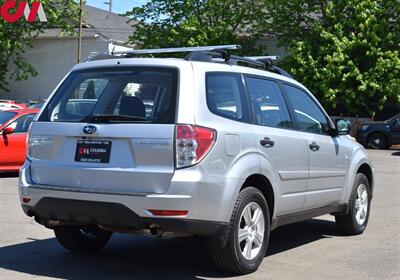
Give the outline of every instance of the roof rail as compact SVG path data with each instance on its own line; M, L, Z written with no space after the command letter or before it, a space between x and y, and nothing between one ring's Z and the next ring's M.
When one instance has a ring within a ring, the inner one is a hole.
M146 54L156 54L167 53L188 52L210 51L231 50L236 50L241 48L241 46L239 45L217 45L215 46L211 46L191 47L171 48L149 49L134 50L124 51L113 52L110 54L115 55L125 55Z
M271 60L275 61L276 60L280 59L280 57L278 56L246 56L245 58L256 60L260 61L268 59Z

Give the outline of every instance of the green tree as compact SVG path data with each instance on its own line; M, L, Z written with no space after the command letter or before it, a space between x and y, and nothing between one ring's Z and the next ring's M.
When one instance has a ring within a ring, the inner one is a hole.
M24 17L18 21L13 23L9 23L0 18L0 89L7 90L8 81L15 80L23 80L33 76L37 75L35 68L24 60L23 55L27 49L32 47L32 40L44 32L46 28L62 28L64 32L73 32L73 27L77 26L76 22L79 14L79 5L73 0L41 0L48 20L47 23L36 21L32 23L26 21ZM0 0L1 5L8 0ZM28 3L32 3L34 0L29 0Z
M130 38L130 42L143 48L166 47L200 46L205 45L240 44L243 48L241 52L248 54L260 51L260 48L256 46L255 42L263 35L267 21L265 7L265 1L255 0L153 0L140 7L133 8L127 15L132 17L135 29L134 33Z
M272 1L269 11L275 31L279 36L281 43L288 47L290 55L284 60L283 65L300 81L310 88L320 99L327 106L335 107L337 103L344 104L352 114L368 113L372 115L381 108L386 101L394 100L400 104L400 1L396 0L344 0L308 1L296 0L292 1Z

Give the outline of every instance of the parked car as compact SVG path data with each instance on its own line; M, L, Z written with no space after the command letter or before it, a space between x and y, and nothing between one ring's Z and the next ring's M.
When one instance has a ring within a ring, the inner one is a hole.
M26 104L22 103L17 103L16 101L8 100L0 100L0 111L12 110L17 109L24 109L28 107Z
M21 170L19 185L22 207L26 214L48 228L53 229L58 242L67 249L76 252L93 252L105 246L113 232L141 234L162 238L196 236L203 239L216 264L224 270L240 274L252 273L259 267L266 253L271 230L283 225L326 214L334 214L339 232L347 234L361 234L367 226L373 189L373 168L363 147L347 137L351 128L348 121L339 118L334 124L320 104L304 86L264 61L230 56L228 47L189 48L193 52L184 59L131 58L136 52L77 65L56 90L30 130L27 160ZM235 65L239 62L245 63L249 67ZM78 99L83 99L84 109L79 104ZM215 54L220 54L218 61L214 61ZM250 66L265 67L263 71Z
M365 147L369 147L375 149L384 149L388 148L393 145L400 144L400 114L398 114L385 121L370 122L362 124L359 129L357 135L357 141L364 145Z
M21 109L17 110L0 111L0 172L11 172L18 171L25 161L26 155L26 140L28 129L30 125L39 111L38 109Z

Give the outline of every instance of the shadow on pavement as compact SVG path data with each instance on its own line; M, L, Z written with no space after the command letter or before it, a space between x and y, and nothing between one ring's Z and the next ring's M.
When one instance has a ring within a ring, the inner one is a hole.
M203 248L196 242L190 242L186 240L154 240L144 237L115 234L110 242L103 251L95 255L78 255L70 253L62 249L54 238L32 241L0 248L0 268L33 275L69 279L142 279L198 279L204 277L220 278L233 276L220 272L214 265ZM296 248L318 240L336 235L334 222L316 219L283 227L276 230L271 234L271 243L268 255L272 255ZM268 261L267 257L264 261Z
M335 222L331 221L316 219L312 219L306 221L288 225L275 229L271 234L267 256L271 256L286 251L320 240L320 239L331 238L334 236L339 236L337 231Z
M18 172L0 172L0 178L16 178L20 175L19 174Z
M392 156L400 156L400 151L398 152L394 152L393 151Z

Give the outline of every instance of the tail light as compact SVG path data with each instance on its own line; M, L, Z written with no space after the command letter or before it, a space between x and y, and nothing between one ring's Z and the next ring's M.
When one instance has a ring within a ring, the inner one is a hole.
M204 158L214 145L216 138L217 134L215 130L208 128L191 125L177 125L176 130L176 167L181 168L190 166L194 165L198 163Z
M32 122L29 127L27 134L26 141L26 157L29 159L31 159L31 144L32 130L32 126L34 122Z

